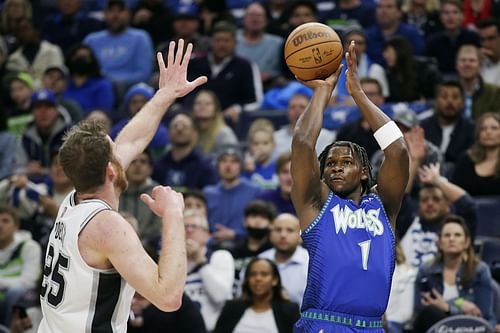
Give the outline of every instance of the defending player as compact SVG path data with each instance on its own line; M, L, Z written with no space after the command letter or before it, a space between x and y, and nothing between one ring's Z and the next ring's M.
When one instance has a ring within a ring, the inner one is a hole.
M162 239L162 248L158 265L148 256L132 226L118 213L119 197L128 184L124 172L134 158L144 150L152 138L165 112L172 103L206 81L206 77L201 77L192 82L187 81L186 74L192 48L190 43L183 55L184 42L181 38L178 43L178 50L174 58L175 42L170 43L166 68L161 53L157 55L160 74L159 89L154 96L121 132L114 143L101 126L93 122L83 122L73 127L67 134L59 155L59 160L66 174L71 180L75 188L65 199L60 208L50 239L46 255L41 294L43 316L38 333L126 332L129 312L134 289L163 311L173 311L180 307L186 275L186 259L183 216L183 196L167 187L158 186L153 189L151 197L143 193L142 200L163 220Z
M396 125L370 101L362 90L357 73L356 53L352 42L346 55L348 69L346 74L348 90L370 126L385 156L385 160L380 170L376 190L372 188L371 167L364 148L350 142L335 142L325 148L317 160L315 152L315 145L322 126L323 114L342 68L325 80L314 80L303 83L314 89L314 95L306 110L299 119L295 128L292 144L292 200L300 220L304 245L308 249L310 258L307 285L303 301L301 319L295 324L295 332L313 333L322 332L384 332L381 320L387 305L394 265L394 226L408 178L409 168L409 158L402 134Z

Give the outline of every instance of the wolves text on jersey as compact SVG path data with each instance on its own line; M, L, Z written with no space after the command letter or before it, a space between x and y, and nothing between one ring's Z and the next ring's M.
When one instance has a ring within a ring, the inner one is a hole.
M362 208L357 209L353 211L347 206L342 207L338 204L332 208L331 211L335 225L335 229L337 234L342 230L345 235L348 229L365 229L370 232L372 232L374 236L382 235L384 231L384 224L379 220L380 209L370 209L366 211Z

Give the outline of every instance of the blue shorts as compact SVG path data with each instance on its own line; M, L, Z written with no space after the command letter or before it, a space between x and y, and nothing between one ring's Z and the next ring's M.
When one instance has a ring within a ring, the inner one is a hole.
M382 324L381 318L374 317L358 316L343 313L326 311L315 309L308 309L301 314L301 318L296 323L294 329L294 333L357 333L361 332L378 333L385 333Z

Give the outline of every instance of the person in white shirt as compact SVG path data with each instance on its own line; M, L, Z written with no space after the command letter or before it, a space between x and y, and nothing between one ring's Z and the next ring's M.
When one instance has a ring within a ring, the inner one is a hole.
M495 18L489 18L480 21L476 24L478 35L479 33L481 47L480 51L483 56L483 63L481 73L481 75L485 82L497 85L500 85L500 21Z

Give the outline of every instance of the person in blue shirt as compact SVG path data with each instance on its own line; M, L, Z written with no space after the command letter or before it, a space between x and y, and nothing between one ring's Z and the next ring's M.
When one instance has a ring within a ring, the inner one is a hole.
M317 159L315 147L323 122L323 114L343 66L325 80L312 80L303 83L314 90L312 100L296 124L292 144L291 168L293 181L291 197L299 218L304 247L309 251L308 277L301 310L301 318L295 325L295 333L318 332L327 333L336 332L384 332L382 318L387 306L395 263L395 237L393 232L409 174L409 156L401 131L364 93L358 77L355 43L351 42L346 56L347 68L347 84L349 93L369 124L379 145L384 152L385 158L377 179L378 186L373 186L371 167L364 148L351 142L337 141L327 146Z

